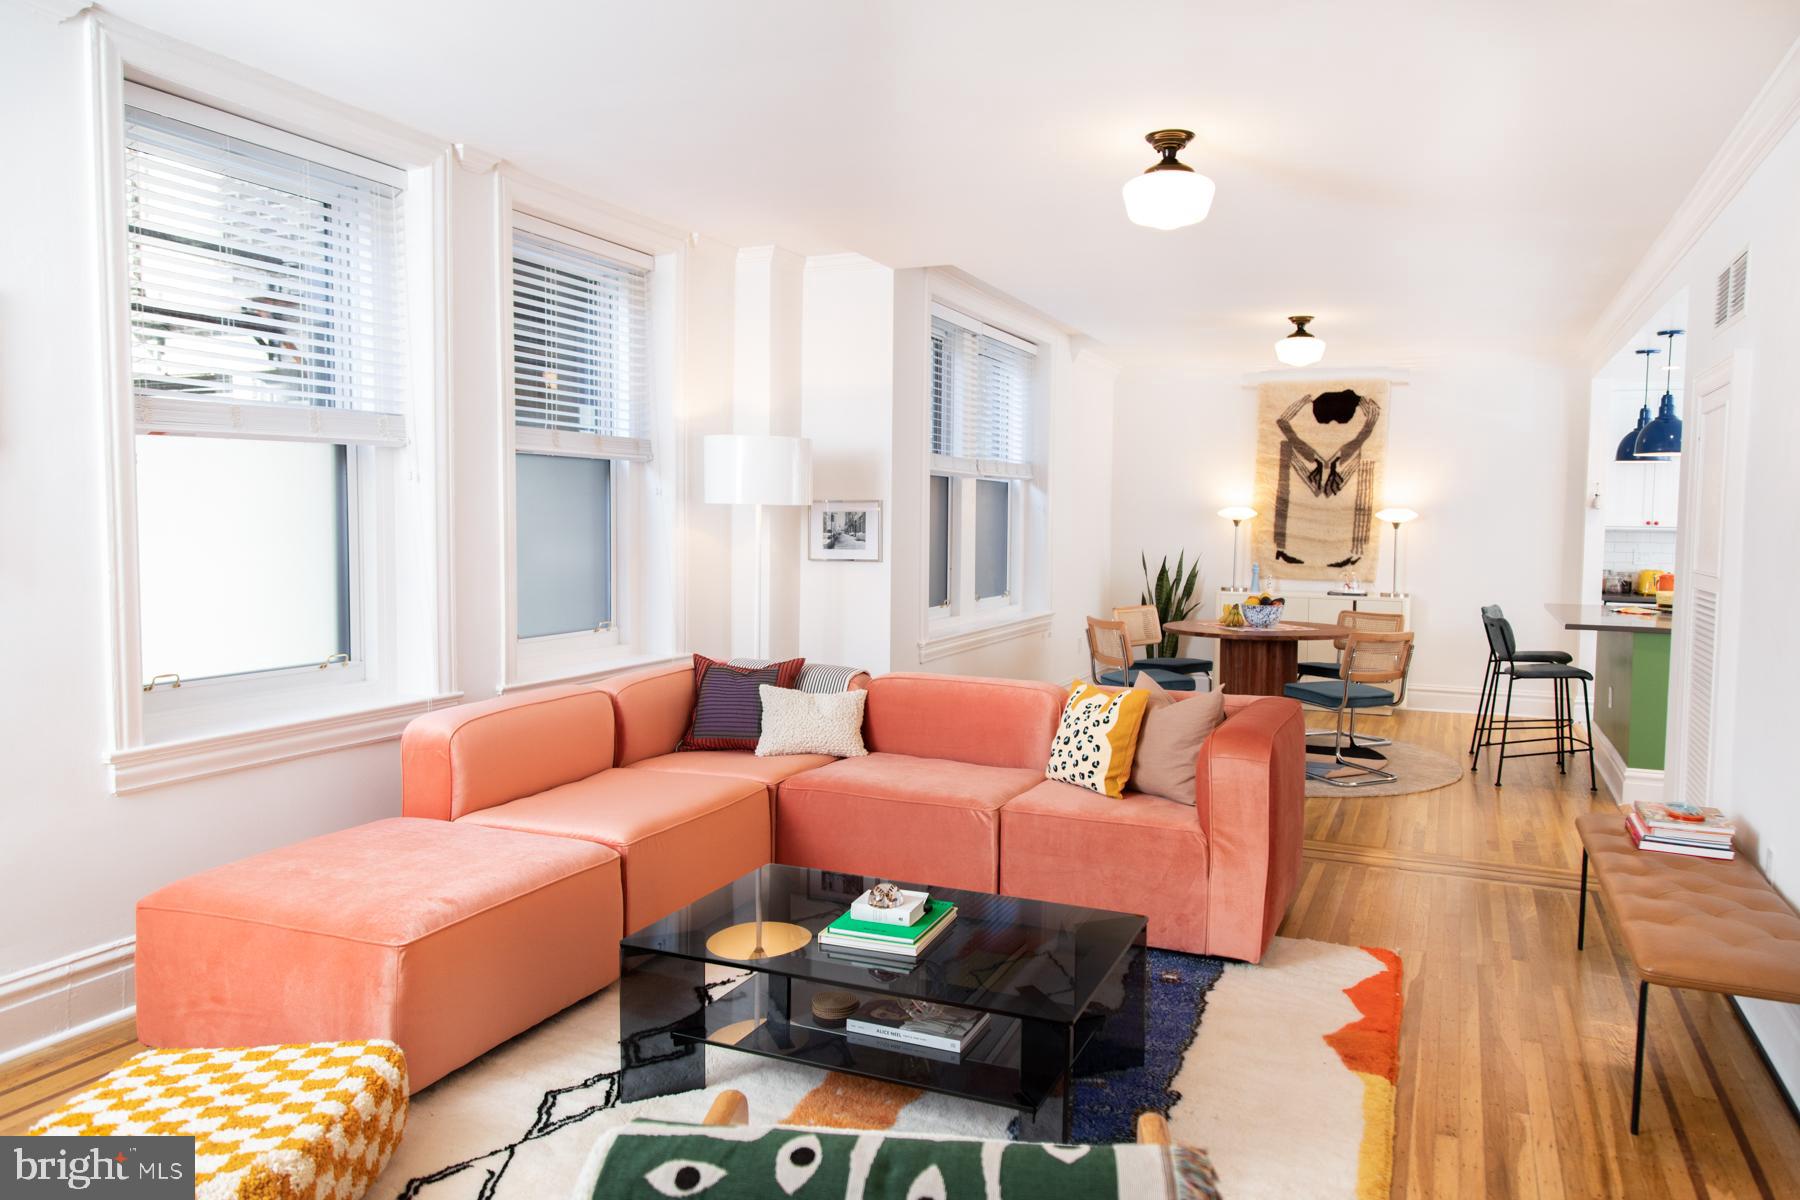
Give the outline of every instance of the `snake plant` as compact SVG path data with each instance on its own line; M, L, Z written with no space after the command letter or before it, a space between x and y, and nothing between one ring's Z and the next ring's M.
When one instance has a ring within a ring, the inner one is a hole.
M1165 554L1153 582L1148 568L1147 557L1140 551L1144 577L1144 589L1139 603L1155 606L1162 625L1188 618L1197 606L1195 598L1198 580L1199 555L1190 568L1185 562L1185 551L1181 551L1172 573ZM1179 639L1177 635L1165 633L1157 654L1164 657L1173 657L1178 653Z

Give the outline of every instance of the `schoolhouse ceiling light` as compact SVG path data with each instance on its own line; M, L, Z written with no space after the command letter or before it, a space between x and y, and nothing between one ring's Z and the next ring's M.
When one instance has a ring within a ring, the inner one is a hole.
M1146 139L1161 156L1156 163L1124 184L1123 196L1128 218L1137 224L1161 230L1171 230L1198 223L1208 215L1215 191L1215 182L1178 160L1177 153L1193 139L1193 132L1185 130L1159 130L1146 135Z

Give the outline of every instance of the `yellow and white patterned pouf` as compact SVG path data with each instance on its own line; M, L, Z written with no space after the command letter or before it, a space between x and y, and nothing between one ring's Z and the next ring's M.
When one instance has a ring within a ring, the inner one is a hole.
M195 1196L210 1200L355 1200L374 1182L398 1144L407 1116L408 1096L405 1054L392 1042L374 1040L230 1049L162 1049L142 1052L31 1128L35 1135L193 1135L196 1139Z

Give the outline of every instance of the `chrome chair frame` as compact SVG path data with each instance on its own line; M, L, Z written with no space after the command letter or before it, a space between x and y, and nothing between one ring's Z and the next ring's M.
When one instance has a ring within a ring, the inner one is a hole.
M1357 684L1376 685L1406 679L1413 650L1413 633L1405 631L1390 632L1351 632L1346 636L1340 675L1342 693L1336 709L1337 715L1333 745L1333 766L1355 772L1350 778L1338 778L1328 774L1308 776L1333 787L1354 788L1398 781L1399 776L1392 771L1344 757L1344 739L1347 731L1352 747L1357 746L1355 729L1356 707L1350 703L1352 687ZM1401 646L1398 666L1392 669L1357 667L1359 652L1363 647Z

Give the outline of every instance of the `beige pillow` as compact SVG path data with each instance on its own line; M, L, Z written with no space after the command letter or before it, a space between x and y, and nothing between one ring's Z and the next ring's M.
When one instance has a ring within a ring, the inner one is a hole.
M1138 738L1129 784L1131 790L1191 805L1195 803L1197 757L1203 742L1223 720L1223 692L1199 692L1180 700L1160 686L1148 673L1140 673L1133 685L1149 693L1149 706Z

